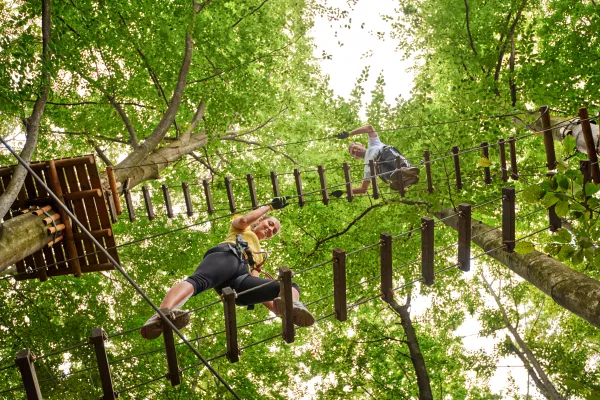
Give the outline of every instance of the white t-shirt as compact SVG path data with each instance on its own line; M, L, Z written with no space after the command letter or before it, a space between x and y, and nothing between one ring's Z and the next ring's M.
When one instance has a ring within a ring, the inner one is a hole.
M371 159L375 160L379 154L379 153L386 145L381 142L378 136L374 138L369 138L368 144L365 155L364 162L365 160L364 175L364 180L370 179L371 175L369 166L369 162Z

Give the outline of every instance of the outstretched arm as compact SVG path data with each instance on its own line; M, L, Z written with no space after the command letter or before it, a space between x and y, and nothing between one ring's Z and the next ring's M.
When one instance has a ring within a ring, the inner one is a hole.
M363 180L362 183L361 187L356 188L352 188L352 193L355 194L362 194L366 193L368 189L370 184L370 180L366 179L368 180Z
M250 226L254 223L258 221L261 217L268 213L272 208L268 205L257 208L248 213L243 216L237 218L232 222L232 226L237 229L243 230Z
M349 135L352 136L360 134L368 134L369 139L370 138L374 138L378 136L376 132L372 126L370 125L365 125L350 132Z

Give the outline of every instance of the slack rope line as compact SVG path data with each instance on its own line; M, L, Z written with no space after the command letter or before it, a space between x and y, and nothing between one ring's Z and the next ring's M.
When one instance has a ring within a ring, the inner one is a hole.
M19 155L10 147L3 137L0 137L0 142L2 142L9 151L19 162L46 191L50 197L54 200L81 230L107 258L131 285L155 311L161 318L164 324L165 323L178 335L209 370L228 390L236 399L241 399L239 396L210 364L204 358L199 352L185 337L173 323L152 301L141 288L127 273L122 267L78 219L60 200L56 195Z

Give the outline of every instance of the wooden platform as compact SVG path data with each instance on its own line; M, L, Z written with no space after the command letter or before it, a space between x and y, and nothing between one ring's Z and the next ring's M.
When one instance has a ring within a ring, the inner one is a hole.
M37 184L32 175L28 173L23 187L4 220L7 220L17 215L19 211L34 206L51 205L53 210L61 214L61 220L67 227L63 233L63 240L37 252L16 264L18 273L17 280L36 279L45 280L50 276L67 275L71 274L78 276L82 273L110 270L115 268L92 242L65 214L42 186ZM93 155L86 156L49 161L35 162L29 165L58 197L62 199L69 209L77 218L109 252L119 262L106 200L100 181L98 170ZM0 168L0 195L11 181L14 166Z

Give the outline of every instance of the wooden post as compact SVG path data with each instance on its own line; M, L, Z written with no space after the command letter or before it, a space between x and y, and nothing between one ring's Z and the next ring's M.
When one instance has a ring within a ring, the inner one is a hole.
M373 159L369 160L369 166L371 177L371 181L373 193L373 197L374 199L378 199L379 198L379 194L376 173L375 165L375 161Z
M155 217L152 202L148 188L144 185L142 188L143 196L147 213L149 220L153 220Z
M502 138L498 140L499 152L501 170L502 176L502 180L505 182L509 181L508 180L508 175L506 159L505 142L506 141Z
M206 199L207 203L207 211L209 215L213 215L215 211L211 193L210 185L208 181L205 179L203 179L202 182L204 189Z
M280 191L278 183L278 177L276 171L271 171L270 174L273 191L273 196L276 197L281 197Z
M541 118L544 137L544 141L545 149L546 153L547 165L548 170L555 170L557 163L552 132L550 115L550 111L548 106L542 106L539 110L541 114Z
M433 285L434 281L434 221L432 218L424 217L421 220L422 263L422 276L425 284L429 286Z
M382 299L387 302L393 300L393 291L392 268L392 236L388 233L380 233L380 261L381 283L381 287Z
M249 190L252 207L254 209L258 208L258 204L256 192L253 175L251 174L247 174L247 177L246 175Z
M305 203L302 186L301 174L299 169L295 168L293 173L294 173L297 194L298 196L298 203L300 207L304 207Z
M167 377L170 381L172 386L179 385L181 381L180 378L180 371L179 369L173 331L170 327L165 321L161 321L163 329L163 335L168 367L168 373ZM167 308L162 308L161 310L167 318L171 318L171 310Z
M347 320L347 309L346 286L346 254L344 250L337 248L333 250L333 267L334 289L334 306L335 316L338 321L342 322Z
M324 167L320 164L317 169L318 171L320 183L322 198L323 204L328 205L330 201L329 199L329 195L327 191L327 187L325 171Z
M583 135L585 141L588 158L590 162L591 168L591 175L593 182L597 184L600 183L600 167L598 164L598 159L594 142L587 108L579 108L579 116Z
M169 218L173 218L173 212L171 200L167 185L163 183L162 188L162 190L166 208L167 216Z
M350 167L348 163L349 162L344 162L343 167L345 181L346 187L346 193L348 202L352 202L353 199L352 186L351 178L350 173Z
M424 160L425 164L426 172L428 187L428 193L433 193L434 189L432 181L432 174L431 169L430 154L429 150L425 150L424 153Z
M226 188L229 206L231 213L235 214L236 212L236 206L232 188L232 185L229 177L225 177L224 179Z
M396 186L399 188L399 192L401 196L401 197L405 197L405 189L402 172L401 170L402 166L402 159L400 156L396 156L395 163L396 172L392 175L392 179L396 182Z
M34 357L28 349L23 349L17 353L15 362L19 369L27 397L28 400L33 400L42 399L42 397L37 378L34 363Z
M586 203L590 197L586 193L586 184L591 182L591 164L590 160L580 160L580 170L582 174L583 178L583 183L582 188L584 196L584 203ZM558 221L558 225L552 225L552 219L550 220L551 224L551 231L555 232L557 230L561 227L561 220L557 217ZM590 218L592 217L593 211L590 211Z
M516 148L516 139L514 136L510 136L508 141L509 145L511 165L511 179L514 180L518 180L519 176L517 167Z
M292 271L287 267L281 267L279 271L280 287L281 285L280 295L284 303L284 310L277 310L281 313L282 323L282 335L286 343L293 343L295 339L295 330L293 320L292 287L291 283Z
M466 272L470 271L471 235L471 205L467 204L459 204L458 209L458 259L459 267L462 271Z
M502 224L503 242L505 251L510 253L514 252L515 244L515 189L510 187L506 187L502 189Z
M490 167L484 167L484 181L486 185L491 184L492 182L491 176ZM481 144L482 150L482 156L487 159L489 160L489 146L488 142L484 142Z
M227 346L227 357L231 363L239 361L239 350L237 332L236 309L235 301L236 295L235 291L228 287L222 289L225 319L225 326Z
M113 197L111 193L107 191L107 192L104 193L106 203L107 203L112 223L117 223L118 221L118 215L116 211L116 206L114 202Z
M114 390L109 363L104 343L107 337L102 328L93 328L90 340L94 348L104 396L103 395L102 400L113 400L117 398L117 395Z
M121 215L122 211L120 200L115 177L113 167L107 165L106 170L107 176L111 193L115 206L115 211L117 215Z
M193 216L194 212L193 209L193 205L189 188L189 184L186 182L182 182L182 188L186 207L186 211L188 216Z
M462 183L460 166L459 153L459 147L457 146L453 146L452 149L454 164L455 172L456 186L458 190L462 189Z
M130 222L134 222L136 219L136 215L135 210L131 196L131 193L128 187L123 191L128 211L129 218Z
M556 214L555 209L555 204L554 204L549 207L548 208L548 216L550 228L549 228L552 232L556 232L557 230L561 228L562 225L561 218ZM556 172L549 172L545 175L549 178L552 179L553 176L556 175Z

